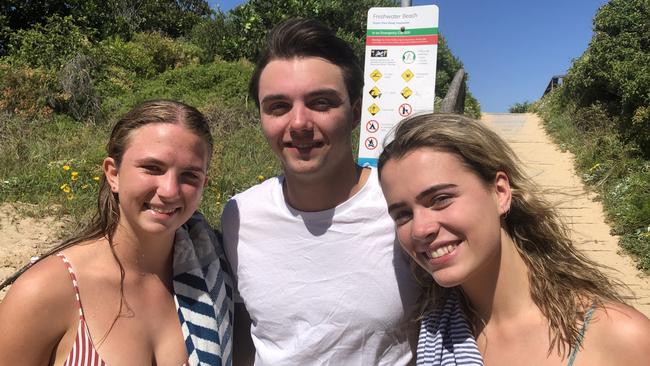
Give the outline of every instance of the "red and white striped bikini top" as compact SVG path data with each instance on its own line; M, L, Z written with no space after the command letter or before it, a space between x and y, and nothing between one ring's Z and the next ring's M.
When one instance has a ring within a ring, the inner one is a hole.
M56 255L61 258L66 266L72 280L79 312L79 323L74 344L63 366L105 366L106 364L101 358L96 350L91 338L86 324L80 299L78 286L75 274L69 261L61 252Z

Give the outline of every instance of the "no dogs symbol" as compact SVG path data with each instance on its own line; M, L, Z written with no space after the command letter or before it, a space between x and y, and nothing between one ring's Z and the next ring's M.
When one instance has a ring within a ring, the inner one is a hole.
M377 139L373 137L368 137L365 141L365 147L369 150L374 150L378 145Z
M410 104L406 103L402 104L401 104L398 110L399 114L403 117L405 117L409 116L412 112L412 108Z

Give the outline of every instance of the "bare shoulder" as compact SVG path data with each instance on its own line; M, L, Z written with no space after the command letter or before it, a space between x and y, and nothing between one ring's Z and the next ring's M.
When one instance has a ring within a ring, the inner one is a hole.
M78 314L74 290L70 277L62 260L54 255L37 263L20 276L11 287L0 305L0 324L3 324L3 329L12 329L12 332L0 332L0 364L41 364L46 363L63 335L78 323ZM23 351L29 348L29 352Z
M585 337L585 348L589 348L609 359L609 364L625 364L626 366L650 364L650 320L643 314L632 307L619 303L607 303L602 307L597 308L589 325Z
M4 314L6 311L19 312L23 312L38 309L40 314L45 309L52 309L45 312L62 310L66 306L74 305L75 295L71 278L62 259L56 256L50 256L37 263L20 276L14 283L9 290L6 297L0 305L0 314Z
M595 318L602 318L609 328L609 332L612 336L616 335L628 337L638 336L646 339L650 339L650 320L642 313L630 306L620 303L608 303L603 307L598 309L595 314Z

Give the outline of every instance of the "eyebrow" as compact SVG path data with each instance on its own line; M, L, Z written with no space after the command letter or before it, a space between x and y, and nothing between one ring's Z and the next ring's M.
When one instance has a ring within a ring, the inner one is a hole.
M342 99L342 97L339 92L335 89L331 88L322 88L311 91L305 96L309 98L322 95L334 95ZM261 100L260 104L263 104L267 102L286 99L287 98L286 94L277 93L279 94L270 94L266 96Z
M416 197L416 201L421 201L427 196L431 194L440 190L457 187L457 184L447 183L434 185L430 187L419 193ZM398 202L388 206L388 212L404 207L407 204L403 202Z
M151 157L145 157L147 158L138 159L134 162L137 164L145 164L166 165L164 162L158 159ZM205 173L205 169L199 166L192 165L182 168L185 170L193 171L203 173Z
M456 184L448 183L444 183L442 184L438 184L430 187L419 193L416 197L416 201L420 201L421 200L425 197L437 191L449 188L454 188L458 186Z

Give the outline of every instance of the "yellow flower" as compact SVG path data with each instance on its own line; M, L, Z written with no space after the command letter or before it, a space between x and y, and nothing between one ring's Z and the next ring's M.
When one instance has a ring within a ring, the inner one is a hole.
M600 163L597 163L588 170L591 172L592 172L597 169L600 168Z
M63 170L67 171L71 169L71 168L70 166L66 164L67 165L63 165Z
M72 181L76 181L78 179L78 175L79 173L75 171L74 171L72 172L71 173L71 179Z
M99 181L100 179L100 177L98 176L94 176L92 179L96 181Z
M69 200L72 200L74 197L75 196L71 193L70 192L67 196L68 201Z
M261 182L265 180L265 177L262 175L258 175L257 178L258 181Z
M65 193L70 193L71 191L71 190L70 186L66 183L64 183L64 184L60 186L60 189Z
M85 190L86 189L90 186L87 184L85 184L80 187Z

